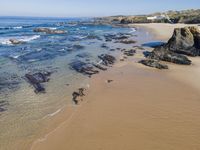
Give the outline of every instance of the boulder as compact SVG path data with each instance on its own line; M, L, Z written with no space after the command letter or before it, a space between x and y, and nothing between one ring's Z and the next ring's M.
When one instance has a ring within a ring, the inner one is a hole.
M67 32L63 30L57 30L46 28L37 28L32 31L37 32L42 32L48 34L64 34Z
M168 69L168 66L164 64L161 64L158 60L146 59L147 60L142 60L138 62L140 63L147 66L159 69Z
M200 56L200 31L197 27L191 26L193 27L176 28L172 36L168 42L164 47L170 51L181 54L183 54L191 56Z

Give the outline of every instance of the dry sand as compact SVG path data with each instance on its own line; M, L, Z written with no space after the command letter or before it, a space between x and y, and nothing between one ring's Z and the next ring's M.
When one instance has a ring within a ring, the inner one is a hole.
M132 61L121 62L117 64L112 68L93 77L90 82L90 87L84 100L73 112L71 116L42 140L37 140L33 145L32 150L124 150L189 150L196 150L200 149L200 92L199 84L197 83L200 72L196 71L200 65L199 60L194 58L194 65L185 67L177 65L170 65L170 70L165 71L161 71L143 66ZM141 27L147 27L158 37L163 40L169 38L174 27L170 25L155 25L149 24ZM105 82L110 79L114 81L110 83ZM162 30L169 34L162 33L158 34Z

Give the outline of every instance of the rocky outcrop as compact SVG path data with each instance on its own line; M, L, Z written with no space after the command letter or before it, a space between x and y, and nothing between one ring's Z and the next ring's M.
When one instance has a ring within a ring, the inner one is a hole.
M99 56L98 56L100 60L101 60L103 65L107 66L112 65L115 63L116 59L115 57L108 54L103 54Z
M159 69L168 69L168 66L164 64L161 64L159 61L150 59L145 59L147 60L142 60L138 62L140 63L147 66Z
M117 43L130 44L135 44L136 42L136 41L128 39L124 40L120 40L115 42Z
M104 37L106 42L109 42L113 40L119 40L117 41L124 40L125 40L131 37L131 34L125 33L118 33L116 34L105 34Z
M9 42L10 40L11 44L16 45L25 43L26 42L15 39L10 39Z
M32 31L37 32L42 32L48 34L63 34L68 33L66 31L62 30L57 30L46 28L37 28Z
M169 50L170 51L181 54L183 54L191 56L200 56L200 29L199 31L198 27L186 27L184 28L179 28L175 29L173 35L165 46L165 48Z
M192 27L176 28L174 31L174 32L172 36L167 43L163 45L156 48L151 52L146 53L146 57L151 60L144 60L139 63L141 63L148 66L158 68L155 66L159 66L157 62L158 61L160 60L174 63L184 65L189 65L192 63L191 60L189 60L187 56L200 56L200 29L199 31L198 27L190 26Z
M175 53L170 51L164 47L161 47L157 48L150 53L147 57L148 58L152 59L165 61L174 63L179 64L186 65L190 65L191 63L191 61L185 56L184 55Z
M193 27L189 27L179 28L175 29L173 35L165 45L155 48L147 57L151 59L161 60L178 64L189 65L191 64L191 61L184 55L193 56L200 56L200 31L197 27L191 26Z
M104 67L99 64L93 64L93 66L100 70L106 71L108 69Z
M124 55L129 56L134 56L136 52L136 50L132 49L128 50L126 50L124 51Z
M71 63L70 64L71 69L72 69L84 75L88 75L89 77L95 74L99 73L99 71L94 68L93 65L92 66L89 62L88 64L84 62L77 60Z

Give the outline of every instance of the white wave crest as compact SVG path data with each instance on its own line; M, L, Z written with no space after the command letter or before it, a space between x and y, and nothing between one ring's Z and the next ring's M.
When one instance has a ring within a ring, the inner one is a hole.
M132 33L136 32L136 29L135 28L131 28L131 31L128 33Z
M27 42L38 39L39 37L40 39L40 35L35 35L31 36L27 36L15 37L3 37L5 38L1 37L0 40L0 44L5 45L12 45L11 41L9 40L11 39L15 39L23 42Z

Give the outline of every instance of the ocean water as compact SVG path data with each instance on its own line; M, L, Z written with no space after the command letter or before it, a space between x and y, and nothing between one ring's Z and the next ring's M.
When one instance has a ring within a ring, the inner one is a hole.
M0 149L5 150L19 149L13 146L22 139L33 139L36 134L42 130L42 126L45 126L45 119L52 117L59 112L66 106L73 106L71 95L73 91L81 87L89 87L88 83L89 78L71 69L70 64L77 61L81 61L93 63L99 63L98 55L107 53L117 57L122 53L118 51L110 51L110 49L123 48L130 48L134 45L128 45L116 43L113 41L106 41L105 36L119 34L119 33L126 34L131 36L136 34L137 30L129 28L115 27L108 25L96 25L92 24L92 19L88 18L40 18L0 17ZM46 90L46 93L36 94L33 87L28 83L26 81L24 75L27 73L32 73L38 71L47 71L52 72L49 82L43 84ZM66 30L67 34L53 34L37 33L32 31L38 27L44 27L54 29ZM11 39L17 39L24 42L23 44L13 45L9 40ZM20 147L21 150L27 145L25 144ZM103 43L105 47L101 47Z

